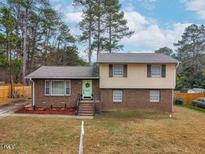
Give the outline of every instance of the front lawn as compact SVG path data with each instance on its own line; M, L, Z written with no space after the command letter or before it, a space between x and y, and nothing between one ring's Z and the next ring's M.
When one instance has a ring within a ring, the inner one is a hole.
M181 106L186 107L190 109L196 110L197 111L204 112L205 114L205 108L201 108L201 107L194 106L191 104L184 104Z
M205 113L181 107L175 107L175 112L172 119L168 118L168 114L156 113L149 113L128 111L104 113L96 116L94 120L85 120L85 153L93 154L96 153L102 154L113 153L120 153L124 154L135 153L205 153L205 124L204 126L205 118ZM9 144L15 144L14 149L7 150L3 148L3 146L0 147L0 153L70 153L77 153L78 151L80 124L81 121L67 118L48 118L14 117L8 117L6 118L0 119L0 145Z

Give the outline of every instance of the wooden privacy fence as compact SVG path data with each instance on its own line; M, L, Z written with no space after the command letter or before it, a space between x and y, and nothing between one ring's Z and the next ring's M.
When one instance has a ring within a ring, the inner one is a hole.
M16 98L20 98L25 97L30 98L32 94L31 95L32 90L31 92L31 86L15 85L13 85L13 97ZM9 102L9 98L11 97L11 87L10 85L6 85L4 86L0 86L0 105L1 103L5 103Z
M9 86L0 86L0 104L3 103L8 102L9 94Z
M14 92L17 96L18 97L31 97L31 86L16 86L18 87L14 87Z
M189 104L191 104L193 100L197 99L199 97L205 97L205 93L187 93L175 92L175 99L183 99L184 103Z

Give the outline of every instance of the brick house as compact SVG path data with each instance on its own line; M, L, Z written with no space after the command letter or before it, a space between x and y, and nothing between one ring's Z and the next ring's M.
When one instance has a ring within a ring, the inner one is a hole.
M178 65L178 61L166 55L153 53L119 53L107 54L99 54L97 61L97 65L93 66L43 66L27 76L26 78L32 80L33 84L33 106L45 107L54 106L81 106L84 110L83 105L90 105L90 107L95 104L95 110L100 111L104 111L123 108L130 109L137 109L156 110L168 112L173 112L173 91L175 87L176 77L176 69ZM85 110L78 113L91 113Z

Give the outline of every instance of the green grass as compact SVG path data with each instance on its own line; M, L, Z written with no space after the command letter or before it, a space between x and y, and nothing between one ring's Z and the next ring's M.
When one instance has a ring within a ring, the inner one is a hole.
M203 112L205 113L205 108L201 108L201 107L194 106L191 104L183 104L182 106L190 109L198 111ZM180 105L179 104L179 106L180 106Z

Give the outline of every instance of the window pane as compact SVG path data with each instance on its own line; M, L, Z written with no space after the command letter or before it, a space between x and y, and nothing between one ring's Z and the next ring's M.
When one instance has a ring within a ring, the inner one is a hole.
M50 81L46 81L46 83L45 87L46 85L45 90L45 94L49 95L50 93L50 84L51 82Z
M160 77L161 75L161 66L159 65L151 65L151 76L154 77Z
M122 90L113 90L113 102L122 102Z
M48 88L46 88L46 94L50 94L50 89Z
M55 95L64 95L64 81L52 81L52 94Z
M118 77L122 77L123 75L123 65L113 65L113 76Z
M158 90L151 90L150 93L150 102L159 102L160 100L160 91Z
M66 95L69 95L70 93L70 82L68 81L66 81Z

